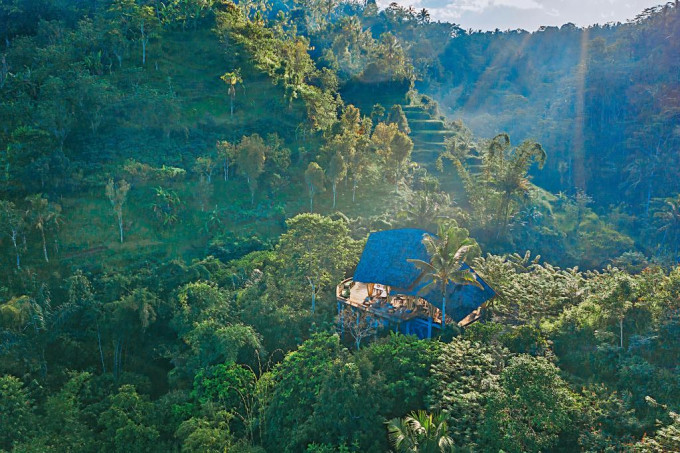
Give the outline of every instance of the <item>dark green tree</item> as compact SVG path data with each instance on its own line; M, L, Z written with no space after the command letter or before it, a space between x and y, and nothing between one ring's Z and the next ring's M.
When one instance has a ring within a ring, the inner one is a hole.
M28 438L34 427L33 425L35 417L32 410L32 402L27 390L19 379L13 376L8 375L0 377L0 449L11 451L14 445Z
M406 452L431 453L445 453L454 451L454 443L448 432L449 430L446 418L443 414L429 414L424 411L418 411L410 414L402 419L394 419L389 421L387 425L388 435L390 442L397 452L408 453Z
M558 369L545 358L520 355L511 360L500 376L500 388L489 397L485 410L486 417L481 432L481 443L486 449L501 450L511 453L546 451L557 446L560 442L560 437L575 429L574 422L579 409L576 397L559 375Z

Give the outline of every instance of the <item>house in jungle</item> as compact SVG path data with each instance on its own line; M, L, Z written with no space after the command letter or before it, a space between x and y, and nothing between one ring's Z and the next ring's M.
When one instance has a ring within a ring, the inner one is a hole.
M348 308L355 312L360 312L365 319L376 327L388 328L407 334L414 334L421 338L431 338L434 329L442 329L441 301L443 300L440 287L424 290L428 282L419 280L421 272L409 259L416 259L429 262L429 257L423 241L424 235L433 235L425 230L408 228L375 232L370 234L353 277L345 280L339 284L336 291L339 316ZM472 285L449 284L446 297L446 324L454 323L465 326L479 319L484 303L496 295L493 289L475 273L476 277L482 288ZM463 267L475 272L464 263Z

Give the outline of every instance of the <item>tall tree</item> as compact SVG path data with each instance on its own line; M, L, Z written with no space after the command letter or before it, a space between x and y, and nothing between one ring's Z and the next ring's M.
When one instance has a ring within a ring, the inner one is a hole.
M103 315L103 303L95 298L90 280L79 268L73 275L66 280L67 302L63 303L58 307L58 311L55 315L55 323L59 324L63 328L71 327L72 331L77 332L77 336L85 330L95 329L96 338L100 361L103 374L106 370L102 340L101 320Z
M237 163L238 167L246 176L247 181L251 194L251 204L254 204L254 196L258 186L258 179L263 172L266 158L267 147L263 139L257 133L250 136L244 136L238 146Z
M678 244L680 241L680 194L679 196L666 198L661 209L654 213L654 217L658 226L658 231L664 233L661 241L660 248L664 248L666 243L671 244L672 250L672 259L677 261L678 251Z
M123 206L126 201L128 192L131 185L124 180L120 180L117 184L110 178L105 190L106 195L110 202L116 215L118 223L120 237L120 241L122 244L124 239L123 226Z
M543 357L534 357L524 354L511 359L509 364L501 373L499 390L490 396L487 404L485 421L480 437L485 451L528 452L550 451L559 445L560 434L573 429L576 415L580 409L575 396L560 376L557 367ZM563 448L569 448L566 444Z
M107 399L106 404L108 408L102 412L98 420L98 425L102 432L101 445L107 451L119 453L126 451L151 451L158 448L159 434L156 428L150 421L152 404L143 396L138 393L133 385L125 384L114 394L110 395Z
M411 131L405 114L400 104L395 104L391 108L386 121L389 124L396 124L398 128L402 133L409 134Z
M377 330L372 321L367 315L367 313L361 310L354 310L350 308L346 308L340 313L340 318L343 327L348 332L354 340L357 351L359 351L363 340L375 334Z
M227 72L221 76L221 80L223 80L228 86L228 94L230 98L230 115L233 119L234 109L234 103L236 95L236 88L239 84L243 85L243 80L241 76L241 71L239 67L233 71Z
M409 162L410 156L414 146L412 140L404 132L398 131L393 138L390 147L391 152L389 161L392 168L393 167L395 186L398 191L398 184L406 163Z
M397 192L401 173L410 156L413 147L413 143L409 137L404 133L400 131L395 123L379 123L376 127L371 138L373 144L376 149L377 154L381 157L385 166L394 182Z
M216 144L218 158L222 160L223 174L225 182L229 180L229 172L231 163L236 157L236 148L233 144L226 140L219 140Z
M276 282L284 291L286 296L299 300L307 286L311 289L312 312L315 310L317 294L332 287L342 280L345 270L353 264L358 256L358 244L349 237L349 230L343 221L335 221L317 214L301 214L287 221L288 231L282 235L277 248L277 265Z
M25 226L25 221L23 215L16 207L12 201L0 200L0 223L2 224L2 228L9 236L12 242L15 254L17 270L21 268L21 260L19 242L18 244L19 235L23 230Z
M353 152L349 155L348 168L348 173L350 176L352 187L352 202L354 203L356 199L356 191L360 182L366 174L371 162L371 152L370 154L371 142L367 135L361 135L357 137L355 144L352 148Z
M108 12L113 18L117 25L118 31L114 35L120 33L121 37L139 41L142 49L142 65L145 65L146 61L147 47L151 38L155 36L158 32L160 27L160 22L157 17L153 8L147 5L139 4L134 0L115 0L111 5ZM120 65L122 57L118 56Z
M151 6L139 6L135 12L135 24L139 34L139 38L142 48L142 65L146 64L147 47L149 43L150 38L156 36L160 27L160 23Z
M499 134L491 140L484 155L483 164L485 177L492 187L500 192L501 198L497 215L499 237L505 234L510 214L510 203L516 197L528 193L530 185L527 174L533 162L538 163L539 169L543 167L547 157L546 153L540 144L530 140L525 141L515 148L511 148L510 140L508 134Z
M314 335L295 350L287 355L272 373L274 387L265 414L264 439L268 451L292 452L305 450L307 443L300 445L301 429L313 415L315 401L336 360L341 356L343 349L337 336L324 333Z
M458 447L469 447L471 451L479 451L479 430L485 419L485 405L492 391L498 388L499 377L504 365L504 356L508 353L498 346L469 340L459 336L454 338L451 342L442 345L442 349L431 369L432 388L428 397L429 401L428 408L445 413L450 423L451 434Z
M347 166L342 156L338 151L332 157L329 163L326 173L328 177L331 181L333 196L333 203L332 208L335 209L336 204L336 200L337 186L338 182L345 178L347 174Z
M15 444L27 438L33 428L35 416L32 410L32 402L28 391L20 380L13 376L0 376L0 447L4 450L11 451Z
M216 165L216 162L209 156L201 156L196 159L194 166L194 171L206 179L208 183L212 183L212 175Z
M40 194L26 197L30 204L29 216L35 228L40 232L42 241L45 262L49 262L46 238L46 231L52 228L58 227L60 220L61 205L51 203Z
M109 311L108 325L111 330L111 336L113 340L113 356L112 371L116 380L120 375L124 364L123 357L124 351L129 356L136 345L142 344L143 334L156 319L156 312L159 302L157 296L144 288L138 288L106 307Z
M317 192L322 192L326 189L324 184L325 176L323 169L315 162L310 162L305 173L305 183L307 184L308 192L310 199L310 212L313 212L313 203L314 197Z

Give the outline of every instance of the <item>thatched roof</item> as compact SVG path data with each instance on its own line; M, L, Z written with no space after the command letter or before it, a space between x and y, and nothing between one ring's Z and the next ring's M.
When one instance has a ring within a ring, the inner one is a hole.
M421 272L407 259L417 259L429 262L429 257L423 242L424 235L434 235L424 230L407 228L376 232L370 234L353 278L356 281L366 283L377 283L390 286L392 294L402 294L422 297L436 306L440 306L442 298L441 292L438 288L421 294L421 289L427 282L415 284ZM483 285L484 291L472 285L451 285L448 290L446 311L449 318L459 321L496 294L478 275L477 280Z

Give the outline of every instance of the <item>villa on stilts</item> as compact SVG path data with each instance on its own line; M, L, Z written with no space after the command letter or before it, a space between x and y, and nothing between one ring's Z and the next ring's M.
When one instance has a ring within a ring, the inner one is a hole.
M430 261L423 240L424 236L433 234L421 229L406 228L375 232L370 234L353 277L342 281L336 288L338 313L340 317L339 328L343 329L343 314L347 308L360 315L376 328L389 328L397 332L416 335L420 338L431 338L434 330L443 328L441 308L443 297L439 288L423 291L428 282L420 280L421 271L410 260ZM445 323L466 326L480 318L483 304L496 295L493 289L475 273L479 286L450 284L447 289ZM474 270L463 264L462 268Z

